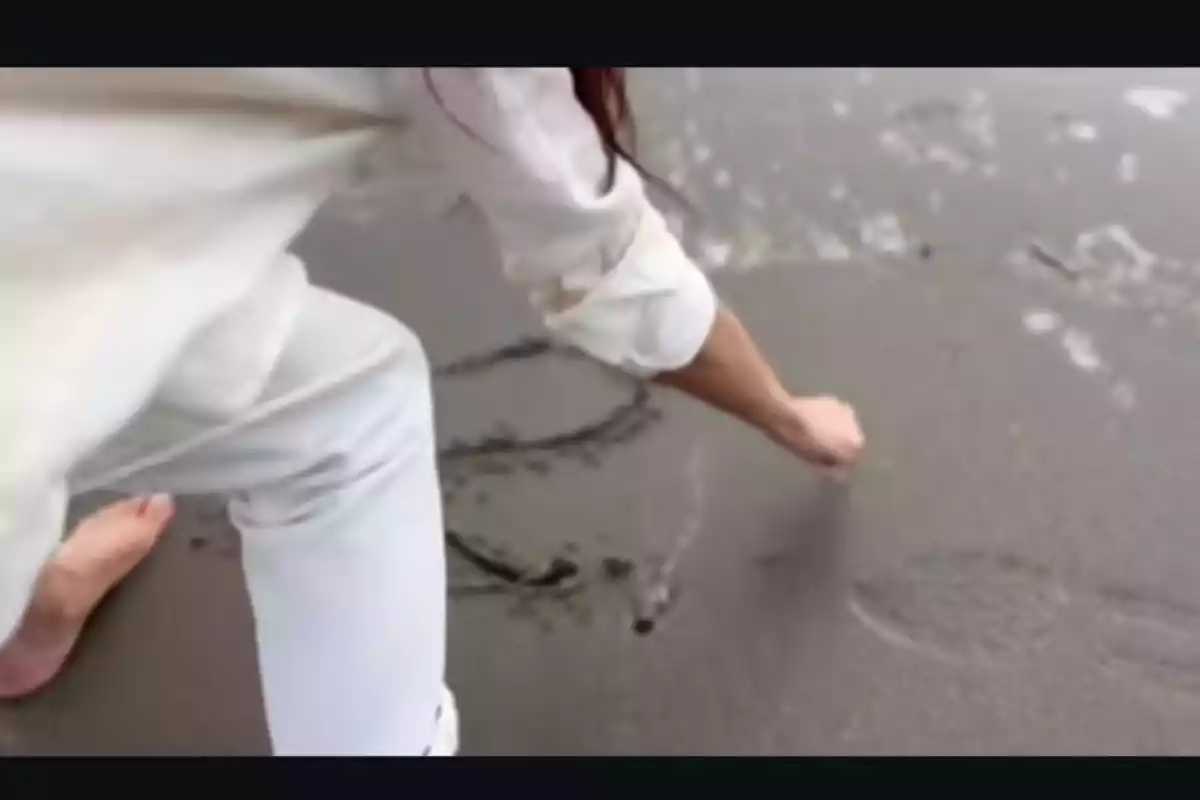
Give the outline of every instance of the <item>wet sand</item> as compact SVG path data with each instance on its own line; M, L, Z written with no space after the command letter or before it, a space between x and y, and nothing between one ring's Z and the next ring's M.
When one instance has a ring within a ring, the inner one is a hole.
M673 211L687 246L711 273L724 300L741 314L798 392L837 392L857 405L870 437L870 457L850 488L826 483L753 434L681 397L639 387L546 343L524 299L505 286L472 209L374 176L321 213L297 246L318 281L391 310L422 336L434 363L451 554L450 680L458 695L466 754L1200 753L1200 541L1191 530L1200 508L1191 478L1200 468L1193 404L1200 377L1200 244L1191 215L1200 166L1191 143L1200 127L1200 73L1183 70L720 70L658 70L638 77L645 160L697 205L696 215ZM0 753L263 753L267 748L236 542L212 499L193 499L149 563L105 605L61 680L34 700L0 708ZM668 593L652 596L666 560Z

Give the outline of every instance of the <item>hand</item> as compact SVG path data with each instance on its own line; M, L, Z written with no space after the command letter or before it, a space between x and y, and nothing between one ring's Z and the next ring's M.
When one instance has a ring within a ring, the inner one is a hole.
M835 397L821 396L817 397L793 397L783 402L778 417L767 432L780 444L799 457L838 476L842 475L853 466L860 456L865 444L864 436L853 408Z

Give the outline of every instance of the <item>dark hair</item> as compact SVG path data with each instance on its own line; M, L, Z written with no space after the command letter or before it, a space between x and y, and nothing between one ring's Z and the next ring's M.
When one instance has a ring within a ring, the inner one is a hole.
M573 68L569 69L573 82L574 94L595 124L609 158L608 184L613 180L617 157L622 157L641 172L645 172L630 152L636 147L636 128L628 100L625 69L612 67L604 68Z
M609 159L607 182L611 185L614 178L617 158L623 158L648 182L653 184L685 207L690 206L679 192L643 167L635 157L636 145L636 126L628 99L625 68L610 67L600 68L581 68L573 67L568 69L572 78L575 96L596 125Z
M607 182L610 186L614 178L618 158L623 158L648 182L653 184L689 209L690 205L674 188L651 173L638 162L634 155L636 148L636 127L627 93L625 68L610 67L596 68L571 67L569 71L572 79L575 97L594 122L609 160ZM424 74L426 85L437 100L441 101L433 82L430 70L426 67ZM455 118L454 123L464 126ZM475 133L466 131L475 138Z

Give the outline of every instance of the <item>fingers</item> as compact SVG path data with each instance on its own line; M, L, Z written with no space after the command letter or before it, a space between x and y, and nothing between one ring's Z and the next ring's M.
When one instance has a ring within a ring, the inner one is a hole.
M854 409L839 399L827 396L812 398L797 398L795 407L806 432L806 442L799 454L823 470L845 473L861 455L864 445L864 437Z

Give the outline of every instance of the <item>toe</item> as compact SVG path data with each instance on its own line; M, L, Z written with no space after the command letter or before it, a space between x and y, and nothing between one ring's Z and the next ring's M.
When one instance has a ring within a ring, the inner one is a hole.
M139 517L149 523L159 525L165 524L174 514L175 507L171 495L161 493L140 500Z
M171 496L167 494L156 494L149 496L135 496L111 503L81 520L80 528L130 531L164 525L174 514L175 507Z
M89 514L81 522L114 523L122 519L137 516L146 503L146 498L133 496L109 504Z

